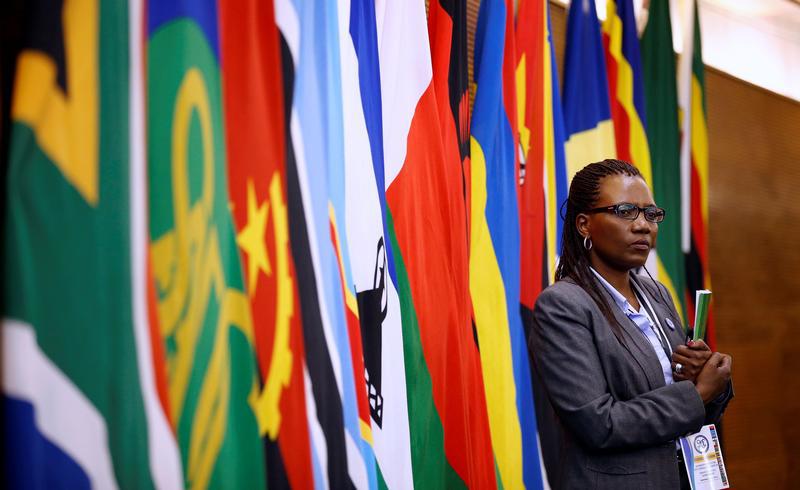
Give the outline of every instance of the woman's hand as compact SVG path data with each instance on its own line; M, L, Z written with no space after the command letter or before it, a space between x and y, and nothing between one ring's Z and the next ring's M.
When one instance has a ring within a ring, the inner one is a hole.
M689 340L686 345L681 345L677 347L672 356L672 360L673 380L678 381L689 380L695 383L698 376L712 355L712 353L710 349L703 340ZM680 363L680 369L677 368Z
M732 359L730 355L714 352L696 379L695 387L703 401L705 405L717 397L726 389L731 377Z

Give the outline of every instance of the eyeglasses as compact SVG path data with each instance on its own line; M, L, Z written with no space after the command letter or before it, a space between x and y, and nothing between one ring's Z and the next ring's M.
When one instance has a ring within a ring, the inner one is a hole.
M664 220L666 212L664 209L655 206L639 207L630 203L621 203L619 204L591 209L587 211L589 213L612 212L618 217L623 219L632 221L636 220L641 212L643 212L646 220L653 223L659 223Z

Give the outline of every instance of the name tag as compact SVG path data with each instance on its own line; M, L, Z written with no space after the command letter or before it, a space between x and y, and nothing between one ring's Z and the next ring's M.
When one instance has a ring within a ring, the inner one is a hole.
M713 490L729 488L729 482L726 471L715 425L710 424L704 426L697 432L680 439L680 444L692 490Z

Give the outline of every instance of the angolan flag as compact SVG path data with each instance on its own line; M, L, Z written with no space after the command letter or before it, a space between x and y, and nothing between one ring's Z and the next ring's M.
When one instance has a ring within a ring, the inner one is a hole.
M28 2L23 51L18 59L12 109L11 148L7 182L3 236L2 359L4 458L2 479L4 488L182 488L181 461L170 423L161 342L148 314L148 291L146 190L142 130L142 4L91 0L69 0L62 3Z
M286 176L285 118L279 42L272 0L233 0L218 3L225 111L228 180L232 211L236 227L236 239L241 255L253 320L253 338L259 366L260 382L255 395L254 409L266 454L268 488L310 488L314 485L306 410L304 371L305 359L300 302L297 286L294 256L290 244Z

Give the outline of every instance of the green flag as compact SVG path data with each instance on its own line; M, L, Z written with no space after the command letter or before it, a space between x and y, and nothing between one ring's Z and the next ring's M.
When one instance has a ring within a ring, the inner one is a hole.
M165 345L170 417L175 425L186 482L194 488L263 488L265 484L264 449L253 408L259 392L254 350L251 312L241 266L227 185L223 106L215 1L194 2L187 12L178 1L149 1L148 5L147 75L147 120L150 252L152 256L158 326Z
M675 57L672 46L672 34L668 0L652 0L650 4L649 19L641 41L641 46L646 107L646 113L648 118L647 137L650 148L653 174L654 197L657 203L667 211L667 218L659 225L658 250L658 279L667 286L684 324L686 317L685 302L682 293L685 289L684 257L681 248L681 199L680 176L680 146Z
M133 156L142 146L135 140L134 100L142 95L136 78L141 59L130 39L139 35L137 2L74 0L54 3L37 0L25 4L23 48L17 60L11 111L11 135L7 185L2 192L6 212L0 234L2 281L1 307L4 462L0 478L2 488L176 488L182 484L177 448L157 388L158 355L152 349L147 317L144 254L143 160Z

